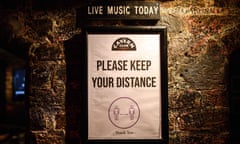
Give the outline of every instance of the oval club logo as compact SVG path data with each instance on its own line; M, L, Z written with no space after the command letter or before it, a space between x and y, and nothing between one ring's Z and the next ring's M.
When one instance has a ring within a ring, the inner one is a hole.
M113 43L112 48L112 50L117 50L122 51L120 50L127 51L135 51L136 49L136 44L130 39L126 37L122 37L118 39Z

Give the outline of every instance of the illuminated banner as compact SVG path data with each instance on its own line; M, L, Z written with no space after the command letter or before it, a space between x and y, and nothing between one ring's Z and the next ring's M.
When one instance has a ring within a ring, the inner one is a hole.
M156 1L103 1L95 0L97 1L92 1L88 2L88 3L86 11L88 19L149 19L154 19L158 20L160 17L160 3Z
M164 109L164 105L167 105L164 98L166 95L166 90L164 86L166 81L166 58L164 60L166 39L165 29L157 27L142 28L138 27L133 28L112 28L107 27L103 28L88 29L87 34L87 39L88 83L88 140L125 139L131 140L144 139L160 140L164 138L164 128L163 123L167 117Z

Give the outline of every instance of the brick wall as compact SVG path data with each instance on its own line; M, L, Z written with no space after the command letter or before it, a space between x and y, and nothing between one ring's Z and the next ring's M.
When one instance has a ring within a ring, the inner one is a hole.
M167 26L168 32L168 97L169 135L169 144L190 144L194 143L201 144L222 144L229 143L229 106L228 83L228 66L229 56L234 50L239 48L240 41L238 37L240 33L239 28L240 21L239 16L240 12L239 5L240 1L216 1L212 0L192 1L177 0L173 1L161 2L160 11L160 20L155 24L151 22L131 22L130 25L162 25ZM122 25L130 24L125 22L117 22ZM90 25L99 25L99 23L91 22ZM113 21L111 24L116 25Z
M169 92L169 129L170 143L174 143L190 144L194 143L203 144L220 144L229 143L229 98L227 89L228 81L228 59L229 55L233 50L238 48L239 40L238 36L240 32L239 29L240 19L238 18L239 12L239 8L235 7L240 3L236 1L223 2L217 1L190 1L189 3L184 1L175 1L173 2L163 3L161 11L161 19L159 24L168 25L168 38L169 42L168 49L168 70L169 78L168 82Z
M31 47L29 52L30 56L29 65L29 84L28 102L29 110L29 119L30 139L29 143L43 143L47 144L54 143L65 143L65 128L66 124L65 105L66 83L66 66L63 51L63 45L57 43L49 44L44 41L36 46Z

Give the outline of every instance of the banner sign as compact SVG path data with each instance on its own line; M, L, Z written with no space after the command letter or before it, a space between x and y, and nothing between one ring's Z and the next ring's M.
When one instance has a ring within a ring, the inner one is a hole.
M94 32L90 28L87 32L87 57L88 75L87 79L88 83L88 140L125 139L130 139L134 140L139 139L153 139L160 140L164 138L164 128L163 123L167 118L164 105L167 105L164 97L166 97L166 90L164 86L166 81L167 74L166 73L166 50L166 34L165 29L157 27L158 28L140 28L136 27L132 29L117 28L113 29L109 28L96 28Z
M90 1L88 3L86 11L87 11L87 18L90 19L138 19L144 20L142 19L151 20L149 19L155 20L159 20L160 16L160 2L154 1Z

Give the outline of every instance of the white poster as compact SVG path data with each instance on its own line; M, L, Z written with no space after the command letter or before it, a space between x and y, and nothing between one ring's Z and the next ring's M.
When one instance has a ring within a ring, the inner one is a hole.
M161 99L160 54L160 34L87 34L88 60L88 139L157 139L162 139L161 112Z

